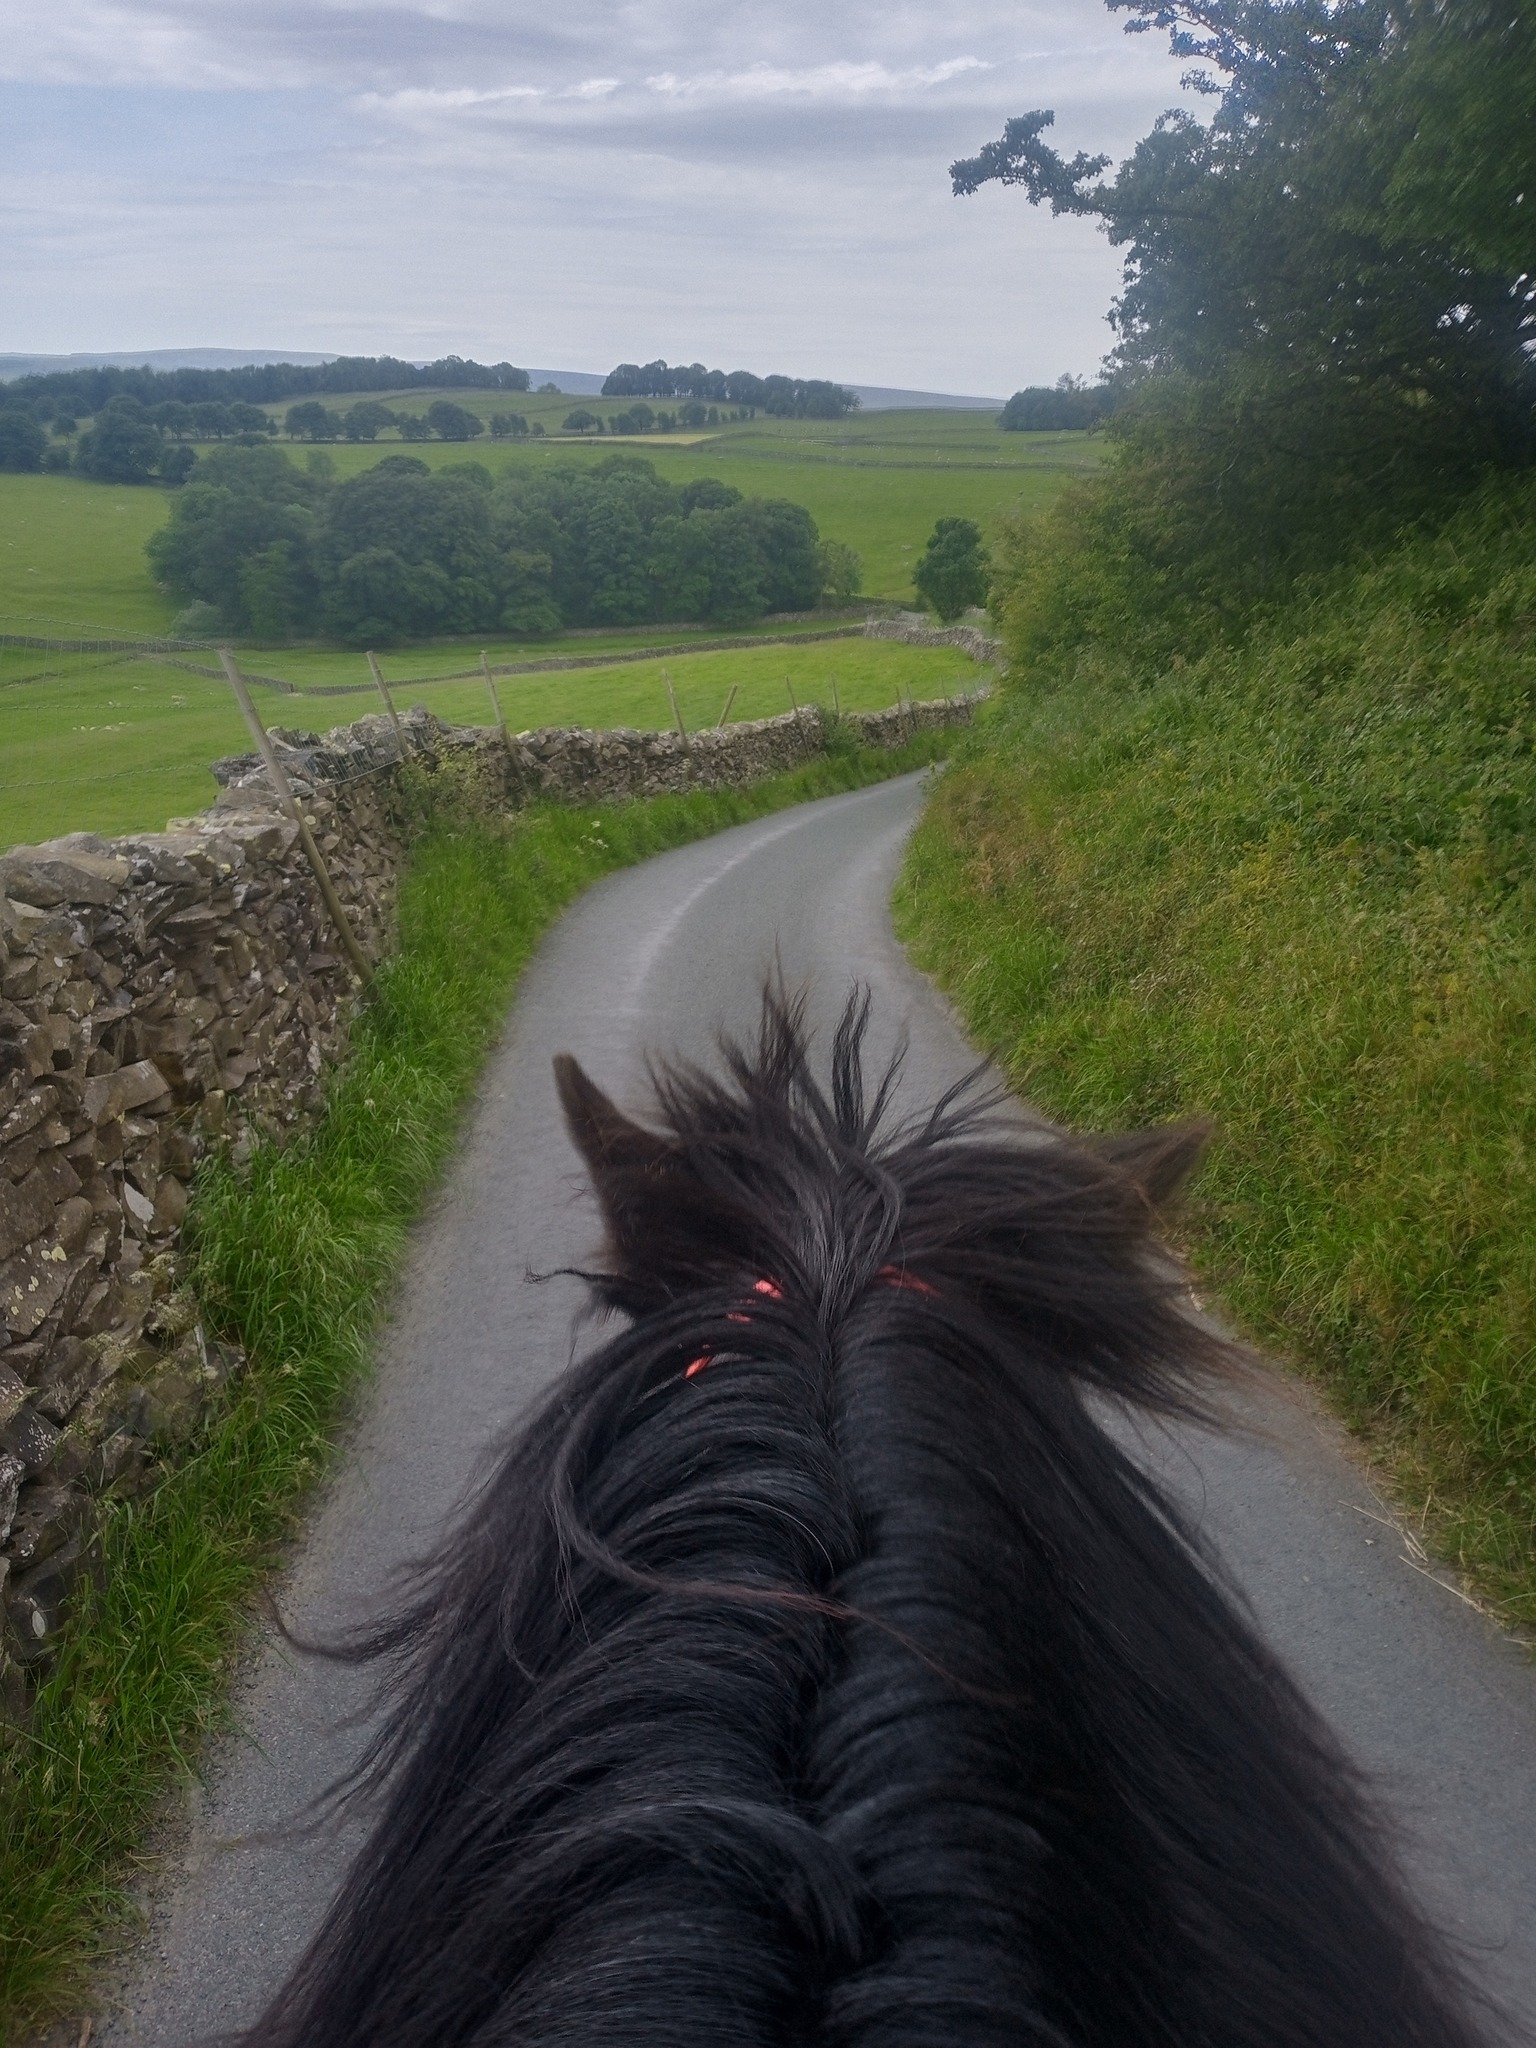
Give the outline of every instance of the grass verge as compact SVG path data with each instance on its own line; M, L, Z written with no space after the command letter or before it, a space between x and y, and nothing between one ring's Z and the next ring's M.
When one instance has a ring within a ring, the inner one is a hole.
M80 1999L92 1965L125 1930L124 1880L158 1801L222 1713L226 1669L240 1642L248 1599L295 1530L307 1488L326 1464L344 1399L366 1373L372 1333L396 1271L406 1230L456 1142L459 1117L521 970L546 928L585 886L615 868L792 804L870 784L937 758L945 735L932 733L891 754L846 750L747 790L525 813L503 830L438 821L418 842L401 895L399 951L380 972L319 1126L285 1147L261 1146L242 1172L217 1159L200 1176L190 1217L194 1283L209 1327L246 1345L252 1363L234 1402L151 1491L106 1513L103 1591L91 1596L37 1697L31 1729L0 1757L0 2039L12 2042Z
M1220 1128L1188 1222L1197 1259L1242 1326L1313 1374L1368 1442L1439 1546L1512 1621L1536 1625L1536 755L1531 654L1536 612L1536 497L1493 493L1440 533L1404 542L1340 586L1152 681L1104 646L1007 697L961 749L913 843L897 902L898 927L1024 1093L1070 1123L1102 1128L1205 1112Z

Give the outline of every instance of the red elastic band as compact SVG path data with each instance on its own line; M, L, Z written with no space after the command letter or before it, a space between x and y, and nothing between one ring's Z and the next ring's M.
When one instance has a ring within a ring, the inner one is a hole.
M877 1278L894 1287L936 1298L939 1290L920 1278L892 1265L887 1265L878 1270Z
M901 1268L889 1264L879 1269L876 1277L889 1286L937 1298L938 1290L929 1283ZM775 1300L784 1300L782 1290L770 1279L760 1278L753 1283L753 1293ZM694 1377L713 1362L713 1354L703 1353L691 1361L684 1373L685 1379ZM738 1312L728 1312L726 1319L739 1324L750 1324L751 1316Z

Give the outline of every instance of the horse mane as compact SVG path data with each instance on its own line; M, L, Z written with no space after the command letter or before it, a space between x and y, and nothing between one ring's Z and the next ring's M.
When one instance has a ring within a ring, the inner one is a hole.
M721 1072L657 1066L651 1121L633 1122L569 1058L556 1062L560 1098L600 1202L606 1245L594 1288L621 1326L562 1376L389 1617L344 1652L379 1668L382 1716L348 1788L378 1801L376 1826L307 1954L254 2030L248 2048L770 2048L1012 2048L1469 2048L1489 2036L1445 1949L1409 1899L1366 1791L1167 1499L1101 1426L1104 1400L1205 1417L1236 1355L1197 1315L1156 1225L1204 1142L1194 1126L1099 1142L1020 1130L971 1082L913 1123L893 1120L894 1065L870 1088L861 1069L868 999L849 1003L824 1085L814 1075L801 1005L770 992L757 1045L723 1047Z

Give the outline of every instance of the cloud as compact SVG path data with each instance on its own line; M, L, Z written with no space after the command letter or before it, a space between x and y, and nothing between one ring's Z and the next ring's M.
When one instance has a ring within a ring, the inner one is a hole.
M959 56L932 65L893 70L880 61L836 61L794 70L761 63L735 73L717 70L684 77L669 71L647 77L646 84L652 92L673 100L723 99L756 101L791 98L818 100L855 98L874 93L897 95L927 89L967 72L989 70L993 66L975 56Z
M220 344L446 353L593 367L660 354L929 388L1002 390L1094 365L1119 259L1088 222L1056 221L996 188L962 204L950 198L946 167L1030 106L1056 106L1060 147L1125 151L1177 93L1177 65L1148 37L1125 40L1100 0L952 0L943 13L909 0L762 0L751 10L694 0L421 0L0 0L0 270L9 285L1 346L65 349Z
M358 96L354 104L363 112L388 116L418 117L459 112L469 109L508 103L538 101L546 97L542 89L530 86L514 86L487 90L468 88L408 88L390 93L366 93Z

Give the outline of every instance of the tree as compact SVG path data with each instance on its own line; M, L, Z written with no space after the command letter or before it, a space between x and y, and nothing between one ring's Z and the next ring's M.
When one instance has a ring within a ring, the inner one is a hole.
M499 622L505 630L519 635L536 636L558 631L563 621L552 591L553 562L549 553L515 548L507 551L504 561L504 596Z
M925 550L914 569L913 582L919 594L945 624L959 617L968 607L985 605L988 589L988 558L980 529L973 521L947 516L938 520Z
M92 427L80 437L75 460L80 472L99 481L126 484L148 483L159 463L163 444L161 433L140 401L128 396L112 398L97 416Z
M150 408L150 417L161 430L173 440L182 441L190 437L194 429L192 408L180 400L165 400Z
M312 613L316 583L309 563L314 511L328 487L294 466L280 449L269 445L220 448L197 460L191 477L173 499L169 518L146 544L152 575L185 606L197 601L215 608L228 630L243 631L250 625L250 601L271 605L276 557L266 555L267 580L246 583L247 565L280 542L287 545L285 609L290 623L304 622Z
M497 412L490 416L489 426L492 437L498 439L520 439L529 437L529 425L525 415L509 412Z
M292 539L273 540L247 556L241 566L239 582L241 601L250 632L260 642L275 643L284 640L303 612L306 590Z
M562 424L562 430L569 433L584 434L594 430L601 431L602 423L600 417L583 408L577 408L567 415Z
M41 424L30 412L8 407L0 411L0 471L36 472L41 469L48 436Z
M1210 445L1199 488L1210 492L1232 463L1263 462L1268 481L1247 486L1255 506L1270 498L1280 468L1314 472L1316 508L1345 505L1344 526L1358 518L1358 476L1384 479L1394 491L1444 487L1451 473L1536 458L1536 229L1529 197L1536 171L1536 33L1520 9L1479 0L1200 0L1106 0L1137 31L1166 28L1194 86L1217 102L1208 123L1180 110L1164 115L1112 177L1104 155L1060 155L1043 140L1054 115L1039 109L1008 122L1001 138L951 167L957 194L993 181L1022 186L1030 203L1097 220L1126 254L1122 289L1113 309L1117 363L1136 380L1191 379L1211 394L1201 409Z
M262 407L237 400L229 406L229 414L236 432L249 435L270 436L276 433L276 423Z
M194 403L190 408L193 432L199 440L223 440L238 431L230 406L213 400Z
M309 400L289 408L285 415L284 430L290 439L302 439L312 442L336 440L340 431L338 416L317 400Z
M444 441L466 441L477 437L484 432L484 422L477 416L457 404L439 399L428 407L425 417L429 429Z
M346 439L355 442L373 442L380 432L396 424L396 416L390 408L375 400L362 400L350 407L341 417L341 430Z
M432 438L432 430L424 416L408 412L396 413L395 422L400 438L404 441L414 443L426 441Z
M846 543L824 538L818 545L818 560L821 591L835 598L845 600L853 597L860 590L862 578L862 564L860 556Z
M997 419L1002 430L1034 432L1092 429L1099 424L1111 408L1108 389L1105 385L1091 386L1065 375L1054 387L1027 387L1012 394Z

